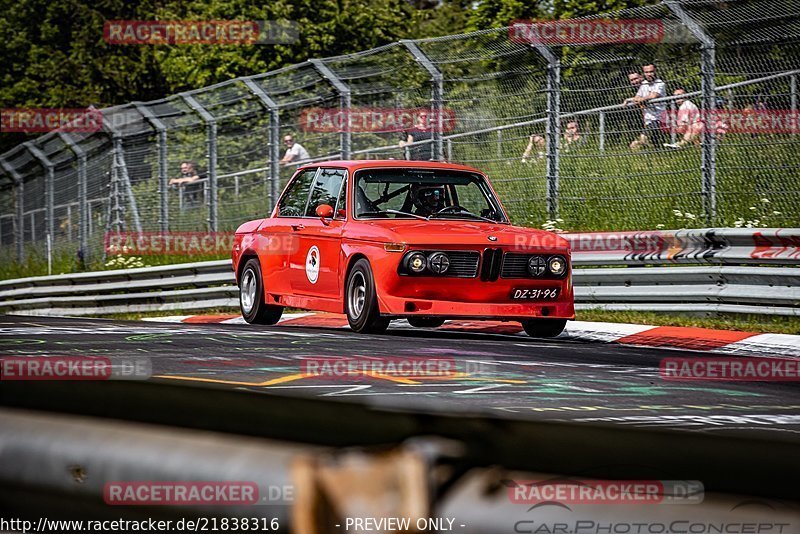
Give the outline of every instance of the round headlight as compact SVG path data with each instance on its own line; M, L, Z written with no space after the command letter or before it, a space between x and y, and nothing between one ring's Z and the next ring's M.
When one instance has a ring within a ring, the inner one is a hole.
M450 264L449 257L445 253L441 252L436 252L429 257L428 261L428 265L429 269L435 273L440 275L446 273L449 268Z
M426 266L426 258L424 254L420 252L416 252L411 254L406 257L406 266L409 271L413 273L418 274L424 271Z
M567 264L566 259L562 256L552 256L548 261L548 269L553 275L558 276L563 275L567 268Z
M545 273L546 267L546 262L544 258L540 256L531 256L528 261L528 269L529 273L533 276L540 276Z

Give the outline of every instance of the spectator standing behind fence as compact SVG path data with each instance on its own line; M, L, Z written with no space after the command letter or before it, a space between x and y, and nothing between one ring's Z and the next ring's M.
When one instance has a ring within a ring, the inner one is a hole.
M295 142L293 135L289 134L284 137L284 143L287 148L284 157L279 161L283 165L290 165L300 163L298 162L309 160L310 156L307 150L299 143Z
M205 175L202 171L199 171L195 162L189 160L181 161L180 168L181 177L171 179L168 184L178 186L183 202L190 205L199 204L204 185Z
M566 129L562 137L562 141L561 150L567 152L571 149L575 149L585 145L586 139L584 135L580 133L578 121L569 121L566 125ZM522 156L521 163L526 163L533 151L534 147L538 148L537 154L540 159L544 158L544 150L546 143L545 138L539 135L534 135L529 136L529 142Z
M408 149L409 154L408 159L426 161L431 160L432 143L427 143L415 145L411 143L426 141L431 141L433 137L430 127L428 113L418 113L416 122L413 128L404 132L405 139L400 141L399 146L404 147L411 145Z
M700 117L700 112L697 106L687 98L681 98L676 100L678 107L677 113L675 119L675 131L683 136L677 143L664 143L664 147L679 149L691 144L699 145L700 141L700 136L703 130L703 123ZM682 88L678 88L673 93L674 96L684 95L687 92Z
M636 96L624 100L622 104L626 106L635 104L642 108L644 128L638 138L631 143L630 148L635 151L647 146L652 146L660 148L666 140L664 134L662 122L666 109L666 102L652 102L652 100L666 96L666 85L656 74L655 65L650 64L643 67L644 78L639 85ZM634 74L640 79L639 73L631 73L628 78L634 86Z

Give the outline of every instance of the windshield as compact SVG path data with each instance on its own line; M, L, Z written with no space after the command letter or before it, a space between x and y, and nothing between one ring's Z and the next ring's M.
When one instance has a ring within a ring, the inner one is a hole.
M354 211L356 218L444 218L486 220L490 222L507 222L506 217L483 177L477 173L431 169L372 169L357 172L354 190Z

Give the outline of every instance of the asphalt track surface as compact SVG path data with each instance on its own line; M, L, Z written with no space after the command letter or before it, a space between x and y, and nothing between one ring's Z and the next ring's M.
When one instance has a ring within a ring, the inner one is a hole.
M338 398L371 405L436 412L463 412L502 417L678 428L688 431L741 434L758 433L782 440L800 441L800 389L796 382L688 382L661 379L658 366L664 357L702 358L709 353L563 340L539 340L518 336L457 332L429 329L391 329L384 335L363 335L341 328L316 328L282 325L272 327L231 324L179 324L92 319L0 316L0 356L102 356L118 362L141 358L150 363L155 380L206 382L261 393ZM340 357L373 359L385 362L406 359L436 358L455 362L458 374L442 376L305 376L303 360Z

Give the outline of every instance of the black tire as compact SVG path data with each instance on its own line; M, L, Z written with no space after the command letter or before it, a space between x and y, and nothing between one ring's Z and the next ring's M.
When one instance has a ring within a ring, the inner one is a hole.
M346 315L351 329L359 333L380 333L386 330L390 322L389 318L380 316L379 308L373 274L369 262L363 258L356 261L348 275L344 293Z
M530 337L545 338L550 338L558 336L565 328L567 320L563 319L530 319L521 322L524 330Z
M407 320L411 326L418 328L436 328L443 325L446 319L436 318L410 317L408 317Z
M264 301L265 291L259 261L253 257L244 264L239 280L239 295L240 309L243 317L248 324L273 325L280 320L283 310L283 306L267 305Z

